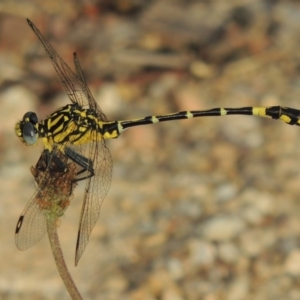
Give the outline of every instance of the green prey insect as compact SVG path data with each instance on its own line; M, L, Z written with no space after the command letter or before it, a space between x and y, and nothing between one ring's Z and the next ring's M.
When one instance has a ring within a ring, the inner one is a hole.
M251 115L281 120L290 125L300 125L300 110L281 106L261 107L221 108L215 108L207 110L191 111L184 111L158 116L149 116L137 119L118 121L108 121L106 117L94 99L87 85L77 58L74 53L74 62L76 73L71 70L31 21L26 20L43 45L58 75L60 82L70 98L71 103L59 109L44 120L39 122L37 116L34 112L27 112L21 121L16 124L15 129L16 135L28 146L36 145L40 139L45 149L51 154L55 147L83 169L78 172L76 181L87 179L77 238L75 260L76 266L88 242L91 231L99 217L102 203L109 189L112 175L112 159L104 140L116 138L125 130L132 127L169 121L202 117L237 115ZM25 209L19 220L16 230L16 244L19 249L24 250L35 244L42 237L36 236L26 243L26 247L21 244L22 234L33 229L26 226L30 221L24 222L28 218L38 218L42 211L37 210L34 214Z

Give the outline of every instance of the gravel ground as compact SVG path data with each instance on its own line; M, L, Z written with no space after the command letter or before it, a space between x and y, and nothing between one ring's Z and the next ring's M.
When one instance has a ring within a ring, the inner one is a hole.
M34 182L29 170L37 161L43 147L28 148L22 145L13 132L14 124L28 111L36 111L41 119L68 102L49 60L24 18L30 18L50 41L66 62L72 65L72 52L77 52L93 94L110 120L128 119L185 110L226 107L278 105L299 108L300 90L299 54L300 40L300 4L296 1L191 1L128 0L124 1L57 1L0 1L0 191L1 195L0 218L0 299L70 299L58 274L46 238L27 251L21 252L16 249L13 235L18 218L34 191ZM297 137L299 129L280 122L251 116L237 116L172 122L130 129L121 138L107 142L115 162L112 185L102 208L101 216L90 237L90 241L78 266L74 267L75 244L83 191L83 185L76 188L75 196L59 227L59 233L68 266L84 299L130 299L135 300L228 299L300 299L300 209L299 205L300 177L298 160L300 141Z

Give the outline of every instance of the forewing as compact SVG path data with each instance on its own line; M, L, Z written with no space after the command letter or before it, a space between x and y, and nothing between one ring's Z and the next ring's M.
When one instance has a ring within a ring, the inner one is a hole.
M89 106L88 96L86 93L86 89L82 81L70 68L62 59L33 23L27 19L29 25L35 33L41 42L45 49L59 77L60 82L68 95L70 99L73 103L77 103L81 106Z
M81 211L80 222L76 246L75 265L77 265L79 260L85 249L88 243L90 234L100 215L100 211L103 201L107 194L110 187L112 175L112 158L108 148L106 147L105 140L89 144L89 157L94 163L94 167L95 175L87 180L86 185L83 205Z

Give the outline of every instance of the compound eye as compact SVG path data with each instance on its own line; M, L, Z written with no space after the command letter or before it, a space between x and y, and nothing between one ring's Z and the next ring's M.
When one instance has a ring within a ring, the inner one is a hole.
M38 123L38 119L36 113L32 112L27 112L23 117L23 121L29 122L33 124L34 124Z
M24 124L22 132L23 136L23 138L26 144L30 145L34 145L37 141L38 140L38 136L37 132L32 123L28 123L28 122ZM35 113L34 115L36 116Z

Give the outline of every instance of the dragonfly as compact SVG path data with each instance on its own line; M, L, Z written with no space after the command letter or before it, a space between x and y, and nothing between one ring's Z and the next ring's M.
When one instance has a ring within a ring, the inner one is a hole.
M26 146L35 146L40 139L45 149L51 154L55 147L75 163L81 167L76 180L86 180L86 183L78 230L75 255L75 264L76 266L88 243L90 234L100 215L100 209L110 187L112 176L112 158L104 140L117 138L128 128L162 122L201 117L210 117L234 115L250 115L281 120L287 124L300 126L300 110L292 108L279 106L261 107L215 108L204 110L183 111L157 116L148 116L136 119L109 121L95 100L87 84L75 52L73 56L75 71L74 73L31 21L26 20L42 44L54 67L60 81L71 102L53 113L46 119L39 121L35 112L27 112L15 126L15 133ZM16 232L16 244L19 249L24 250L32 246L38 241L37 237L31 238L24 248L17 235L21 234L26 219L38 218L42 212L38 211L33 215L25 209L19 220Z

